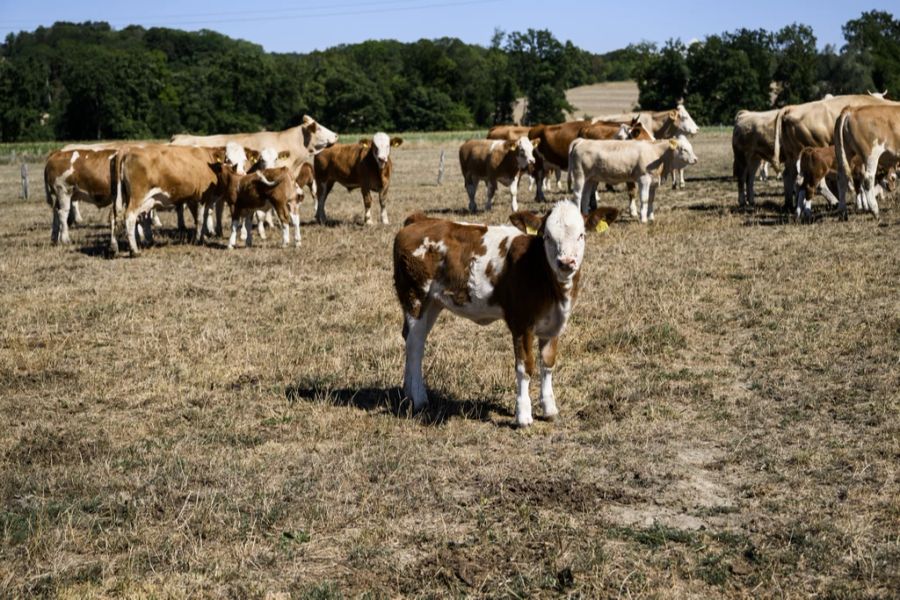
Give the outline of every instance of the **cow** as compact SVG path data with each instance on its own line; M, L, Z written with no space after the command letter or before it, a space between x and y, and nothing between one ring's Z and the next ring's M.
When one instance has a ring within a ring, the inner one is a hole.
M258 152L258 160L254 161L246 173L252 173L261 170L277 168L279 161L283 161L288 155L287 151L277 152L269 147ZM312 163L303 161L295 178L300 202L304 196L303 187L307 188L314 199L316 195L316 187ZM255 212L259 234L262 239L266 239L265 226L274 227L273 215L275 211L271 208L266 210L259 210ZM246 240L247 232L242 221L241 228L241 240Z
M587 213L599 182L612 183L637 182L640 199L640 222L645 223L654 219L654 200L659 181L674 169L696 164L697 158L688 139L684 135L677 138L657 141L615 140L577 140L572 145L569 158L569 168L573 183L574 201L580 204L582 213ZM632 216L639 216L633 199L630 206Z
M778 163L778 157L774 156L775 122L780 109L759 112L740 109L736 115L732 134L733 166L733 174L738 184L738 204L742 207L746 205L753 206L755 202L755 176L761 167L769 163Z
M475 198L479 182L486 181L486 196L485 210L492 210L493 198L499 183L509 187L511 195L511 207L513 211L518 210L517 193L520 173L534 167L535 161L535 148L538 142L523 136L514 141L492 140L468 140L459 147L460 166L469 200L469 209L473 214L478 210Z
M487 134L487 139L510 141L516 141L522 137L527 137L529 132L532 128L529 126L507 125L498 125L492 127ZM548 163L542 163L542 175L541 180L543 188L545 192L550 190L550 176L555 176L556 186L557 191L562 190L561 176L562 172L558 166ZM529 180L529 191L532 190L536 180L532 173L526 173Z
M417 213L408 217L394 239L393 256L395 289L403 312L403 334L406 350L403 390L417 412L428 402L422 367L427 336L443 308L483 326L503 318L513 337L517 390L515 419L518 426L527 427L533 423L529 384L535 373L534 338L538 338L540 353L540 401L545 417L552 420L558 413L552 382L552 371L556 363L558 340L566 325L577 297L585 245L585 232L614 221L618 213L615 208L600 207L584 218L571 202L564 200L555 204L548 214L542 217L527 211L513 213L510 219L515 226L489 226L454 222Z
M678 100L674 109L659 111L641 111L616 115L599 117L600 120L620 122L627 122L635 119L642 124L647 131L651 133L654 139L667 139L674 138L680 135L691 136L696 135L699 131L699 127L688 112L682 100ZM684 176L681 169L677 169L672 173L673 179L673 188L685 186Z
M846 195L848 191L852 174L851 164L854 158L860 159L861 167L861 190L857 190L863 195L863 202L876 219L880 216L876 195L876 174L880 164L888 166L896 165L900 158L900 104L892 103L883 105L852 107L844 107L835 123L833 131L838 171L838 189L839 213L846 219Z
M114 169L116 196L116 212L123 211L131 256L136 256L140 254L135 237L134 230L138 217L154 208L168 208L193 201L204 208L203 217L197 219L195 237L197 244L203 241L205 218L213 204L223 195L221 177L222 163L227 161L233 165L245 164L246 157L241 146L232 143L227 147L189 147L155 144L120 152L116 155Z
M290 242L290 228L294 229L295 246L299 247L301 243L299 204L302 198L302 192L288 167L281 167L266 169L257 169L248 174L241 174L228 164L223 164L220 169L220 183L222 192L232 209L232 227L227 249L234 249L238 233L242 226L246 232L246 247L252 246L252 221L254 214L269 209L274 210L282 224L282 246L288 246Z
M97 150L84 149L80 150L62 150L51 153L46 162L44 170L44 183L47 202L52 212L51 243L71 244L68 228L70 212L78 201L87 201L101 208L111 205L115 196L111 193L111 162L117 153L118 149L107 149ZM111 230L113 234L110 244L111 249L116 243L114 232L114 218L111 211Z
M784 191L784 206L786 211L793 210L797 175L797 160L804 147L823 147L835 144L834 137L835 123L843 108L876 105L890 106L898 104L865 94L836 96L830 99L788 106L777 113L775 125L775 137L773 155L781 160L785 168L782 174Z
M577 137L582 128L591 124L590 120L581 120L551 125L536 125L529 130L527 138L531 140L537 140L534 170L537 182L535 199L536 203L546 201L543 186L544 179L551 165L559 169L568 170L568 151L571 144Z
M325 201L335 184L340 182L349 192L359 187L364 201L364 221L367 225L372 223L371 212L371 191L377 191L381 210L381 222L385 225L389 223L386 206L392 171L391 149L399 146L404 142L400 137L389 137L386 133L378 132L370 139L361 139L357 144L336 144L320 152L315 156L313 168L317 193L316 220L320 223L326 223Z
M300 125L281 131L270 131L202 136L180 134L172 137L170 143L180 146L217 147L224 146L229 142L235 142L248 149L260 152L268 147L282 156L275 166L289 166L297 177L303 163L310 162L314 154L337 142L338 135L305 114ZM221 236L221 217L222 205L217 205L216 209L217 213L216 234Z

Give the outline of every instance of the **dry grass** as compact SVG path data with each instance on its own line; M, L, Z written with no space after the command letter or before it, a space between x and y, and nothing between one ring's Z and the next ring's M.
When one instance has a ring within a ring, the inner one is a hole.
M248 251L186 245L164 232L140 259L104 260L102 214L86 206L87 225L73 230L74 248L49 245L49 212L43 202L18 200L16 167L0 167L0 494L0 596L119 597L430 597L457 596L888 597L900 590L900 393L900 209L887 201L880 224L861 214L842 224L824 210L810 227L786 222L777 211L777 184L761 185L766 204L752 214L735 211L727 133L708 132L694 143L701 161L685 191L662 191L655 225L646 227L626 218L589 244L582 295L562 344L556 381L562 419L523 431L512 429L514 373L510 339L501 322L484 328L444 314L431 337L425 364L433 404L424 416L410 418L398 397L403 357L399 309L392 292L390 244L404 215L416 209L455 217L467 204L455 160L457 142L417 143L397 150L390 213L395 225L362 227L359 195L336 191L328 203L334 226L310 226L311 206L304 208L304 247L282 251L272 240ZM443 187L433 185L440 147L450 156ZM487 222L505 221L508 195L503 194Z

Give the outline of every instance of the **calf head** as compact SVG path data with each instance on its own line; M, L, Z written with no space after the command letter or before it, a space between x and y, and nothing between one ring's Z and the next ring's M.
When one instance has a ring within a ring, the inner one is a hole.
M680 135L675 138L669 140L669 145L672 156L671 168L676 169L681 169L687 166L693 165L697 163L698 159L694 152L691 143L684 135Z
M257 159L253 162L253 166L246 172L251 173L261 170L275 168L279 161L283 161L290 158L290 151L286 150L278 152L273 148L268 147L256 154Z
M386 133L380 132L375 134L371 140L367 139L363 139L359 142L364 149L368 149L378 165L379 169L384 169L388 162L391 148L398 147L403 143L402 138L396 137L391 138Z
M655 139L653 135L646 129L642 123L637 122L630 126L628 133L628 137L624 139L654 141Z
M310 152L315 153L337 142L338 135L317 122L306 114L301 125L302 138L301 142L305 148Z
M517 164L520 170L532 170L535 164L534 151L539 142L539 139L529 140L527 136L523 136L518 139L513 141L507 141L504 147L508 153L515 153Z
M892 193L896 189L898 176L897 175L897 165L891 165L886 170L883 177L881 179L882 186L886 192Z
M225 148L225 155L224 159L226 164L232 165L237 172L241 174L246 173L246 164L248 161L248 154L246 148L235 142L228 142Z
M578 206L566 199L555 204L549 213L543 216L527 211L520 211L512 214L509 219L516 227L528 234L542 237L546 259L557 279L562 283L570 282L580 268L584 255L586 230L603 230L605 225L615 220L618 215L618 209L610 207L600 207L583 216Z

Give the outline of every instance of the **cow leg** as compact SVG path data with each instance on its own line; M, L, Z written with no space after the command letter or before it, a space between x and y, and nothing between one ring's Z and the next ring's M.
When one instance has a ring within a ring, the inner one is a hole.
M790 160L785 161L784 170L782 174L783 178L784 200L784 210L789 213L794 207L794 202L796 185L797 171L796 161Z
M796 216L798 220L811 219L811 199L807 197L806 190L806 186L801 185L798 191L796 211Z
M154 245L153 234L153 227L155 219L155 210L151 209L151 211L143 214L141 219L144 238L144 243L146 247L150 247Z
M671 174L672 180L672 188L673 190L677 189L678 185L678 174L680 170L681 169L673 169Z
M487 183L485 211L492 211L493 199L496 193L499 183L495 180L488 180Z
M510 185L511 203L511 209L514 213L518 210L517 193L520 179L520 175L518 173L513 179Z
M879 208L876 196L876 179L878 166L881 155L885 152L885 144L875 144L867 160L864 168L863 191L868 205L868 209L877 220L879 217Z
M644 175L639 180L639 184L638 188L640 199L640 223L647 223L649 206L650 189L654 182L652 181L653 177L649 175Z
M470 212L473 213L477 212L477 205L475 199L477 191L478 184L478 180L476 179L467 178L465 182L465 186L467 194L469 198L469 205L468 207Z
M72 219L71 225L81 225L84 221L82 215L80 211L80 202L74 199L71 204L71 211L70 215Z
M528 185L528 191L532 191L534 188L535 181L534 177L529 174L528 177L529 184Z
M371 207L372 203L371 192L365 188L361 188L361 192L363 200L364 206L364 225L371 225L373 222L371 216Z
M768 178L768 163L763 161L761 165L758 169L759 175L759 179L763 182L767 182Z
M152 209L150 213L152 225L158 228L162 228L163 226L158 214L158 210ZM181 204L177 205L181 207Z
M539 349L541 354L540 373L541 380L540 385L540 395L539 400L545 417L549 419L555 418L558 414L558 409L555 400L552 384L552 374L556 359L558 337L552 337L554 338L544 339L539 338Z
M215 200L215 220L214 229L210 228L210 232L214 231L217 238L221 238L223 235L223 218L225 201L223 197L220 197Z
M266 212L261 210L257 210L252 213L256 218L258 231L260 239L264 240L268 238L266 238L265 225L267 221Z
M290 220L294 228L295 238L295 247L301 247L300 215L299 212L300 208L297 202L290 207Z
M56 208L59 232L58 241L63 244L71 244L71 240L69 234L69 223L68 221L72 204L72 196L65 191L57 190L57 204Z
M237 240L238 232L240 229L242 220L236 211L232 211L232 216L231 231L227 247L229 250L233 250L235 246Z
M588 189L589 207L589 211L596 209L599 199L599 182L595 181L590 181L587 185Z
M116 234L116 212L113 207L110 207L109 214L110 235L109 250L109 254L114 257L118 254L119 250Z
M252 247L253 223L253 210L246 210L244 217L244 225L246 232L247 236L245 242L246 247Z
M684 169L679 169L678 172L679 180L678 185L679 183L679 189L684 189L686 185L684 175Z
M819 192L825 197L828 202L830 206L834 207L838 204L838 200L836 196L832 193L827 184L824 178L819 185Z
M649 191L647 207L648 205L648 218L650 222L653 222L655 218L654 208L655 202L655 196L659 185L655 182L651 184Z
M183 232L186 228L184 217L184 205L185 204L181 203L176 206L177 228L179 232Z
M533 423L531 400L529 393L530 379L534 375L535 363L533 348L533 332L528 330L519 334L513 334L513 342L515 357L517 397L516 402L516 424L520 427L527 427Z
M320 224L325 224L327 219L325 209L325 202L330 192L334 185L334 182L323 182L318 188L316 211L316 221Z
M759 159L755 159L750 162L749 169L745 172L747 196L747 202L750 207L755 206L755 179L754 174L759 167L761 161Z
M405 324L406 355L403 387L405 396L412 401L414 411L420 411L428 402L426 388L422 371L422 365L427 337L443 307L439 303L432 301L426 301L418 319L407 313L404 314Z
M573 199L579 206L582 213L587 214L588 210L590 189L583 169L581 165L570 161L570 166L569 171L573 185Z
M389 222L386 206L388 197L388 190L385 186L378 194L379 203L380 207L380 213L381 223L388 226Z

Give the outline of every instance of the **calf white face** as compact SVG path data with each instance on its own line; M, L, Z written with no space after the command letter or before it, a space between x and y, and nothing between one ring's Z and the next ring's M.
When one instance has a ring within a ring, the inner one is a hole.
M275 168L278 157L278 153L275 149L271 148L264 148L260 153L260 165L262 169L266 169Z
M372 139L372 151L375 158L380 169L384 169L390 156L391 142L389 137L386 133L380 132L374 135Z
M525 169L535 164L534 153L534 144L525 135L517 140L516 145L517 162L520 169Z
M246 174L245 165L247 161L247 157L243 147L239 144L234 142L228 142L226 145L226 150L225 155L227 163L233 166L235 170L238 174Z
M694 135L699 132L699 128L686 109L683 104L678 104L676 111L677 110L681 123L680 130L687 135Z
M584 220L579 209L574 203L564 199L556 204L547 217L544 226L544 247L547 260L559 281L564 282L570 281L580 267L583 259L585 247L585 231Z
M614 138L616 140L625 140L629 139L630 135L630 127L625 124L621 124L619 129Z
M679 169L687 166L696 164L698 159L694 152L691 144L687 138L683 135L679 135L673 142L674 156L673 167Z

